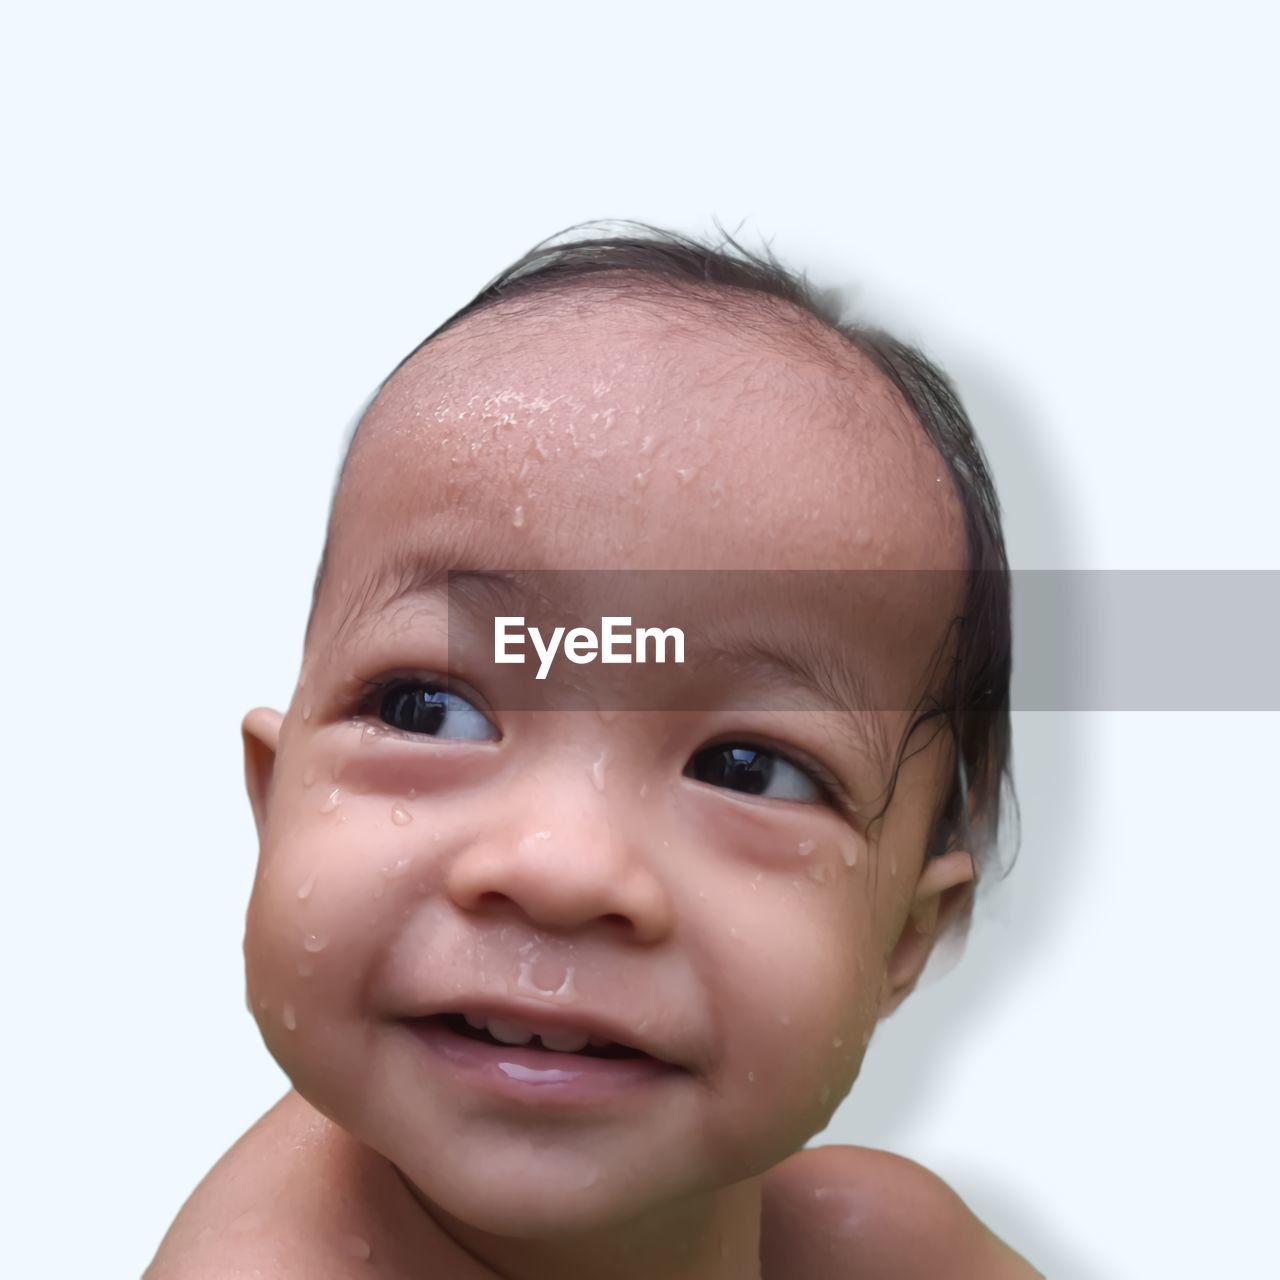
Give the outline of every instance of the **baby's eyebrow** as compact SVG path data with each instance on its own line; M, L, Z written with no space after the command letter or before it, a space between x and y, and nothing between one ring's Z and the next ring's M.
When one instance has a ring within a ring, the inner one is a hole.
M340 648L352 642L356 633L399 604L410 599L444 595L456 586L462 594L471 586L511 604L521 595L527 595L521 580L529 575L514 571L467 568L452 557L431 551L411 555L399 555L371 570L361 583L348 592L340 620L334 631L331 643L334 648Z
M350 599L343 620L335 632L334 645L341 645L355 631L406 600L447 595L450 604L472 613L498 612L522 617L532 602L545 607L558 604L538 584L550 574L618 573L613 570L506 570L465 567L456 556L434 551L400 555L372 572ZM851 648L826 641L815 627L794 628L785 640L771 636L767 620L757 618L750 633L724 629L718 634L699 634L687 647L700 666L771 679L775 686L800 687L819 699L823 709L856 714L876 709L876 697L869 674L850 661Z

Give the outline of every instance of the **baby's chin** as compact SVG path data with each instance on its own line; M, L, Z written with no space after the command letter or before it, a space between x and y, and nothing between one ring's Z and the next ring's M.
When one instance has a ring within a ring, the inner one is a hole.
M627 1166L611 1155L582 1148L576 1152L558 1148L550 1154L540 1147L536 1139L514 1131L488 1147L469 1150L438 1148L429 1167L423 1161L393 1163L422 1207L446 1228L455 1222L492 1236L528 1239L556 1239L624 1223L643 1215L655 1197L661 1202L676 1194L661 1170L647 1175L643 1167Z
M803 1145L816 1129L796 1130L797 1115L777 1111L769 1128L752 1127L762 1115L712 1114L695 1084L686 1099L664 1099L661 1115L646 1115L641 1107L576 1115L542 1114L524 1104L462 1106L445 1088L398 1075L396 1054L387 1054L377 1063L349 1061L338 1076L331 1061L315 1062L291 1054L277 1057L298 1092L316 1111L391 1165L423 1208L447 1227L449 1218L495 1237L551 1239L632 1223L685 1198L713 1194L773 1167Z

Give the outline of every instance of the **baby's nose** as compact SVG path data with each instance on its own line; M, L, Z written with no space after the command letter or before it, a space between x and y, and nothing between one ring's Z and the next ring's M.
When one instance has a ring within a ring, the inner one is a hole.
M643 823L620 820L616 799L611 798L605 753L597 753L586 763L576 785L560 771L544 774L536 790L514 789L509 813L496 813L471 846L456 856L445 877L449 894L462 909L475 912L519 912L541 928L580 929L600 920L628 929L637 940L653 941L671 927L671 899Z

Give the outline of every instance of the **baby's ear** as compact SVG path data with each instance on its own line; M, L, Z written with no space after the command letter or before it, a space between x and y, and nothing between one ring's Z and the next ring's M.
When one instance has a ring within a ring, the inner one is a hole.
M919 879L909 913L902 930L887 960L881 995L879 1017L883 1018L893 1011L914 988L937 940L954 921L971 910L976 883L974 862L969 853L962 850L952 850L929 861Z
M260 843L264 839L271 782L283 718L279 712L266 707L257 707L247 713L242 722L242 736L244 751L245 779Z

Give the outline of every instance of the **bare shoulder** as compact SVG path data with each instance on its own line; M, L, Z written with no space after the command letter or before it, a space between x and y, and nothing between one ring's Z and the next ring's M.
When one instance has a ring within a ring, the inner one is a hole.
M368 1272L365 1264L375 1248L395 1235L385 1216L401 1190L376 1163L361 1156L356 1143L291 1090L229 1149L187 1198L158 1249L142 1280L231 1280L239 1276L276 1280L342 1280Z
M765 1179L762 1260L764 1277L804 1274L818 1280L856 1274L869 1280L934 1280L941 1274L952 1280L1043 1280L1042 1274L986 1228L947 1183L917 1162L895 1154L869 1148L835 1145L801 1151L769 1172Z

